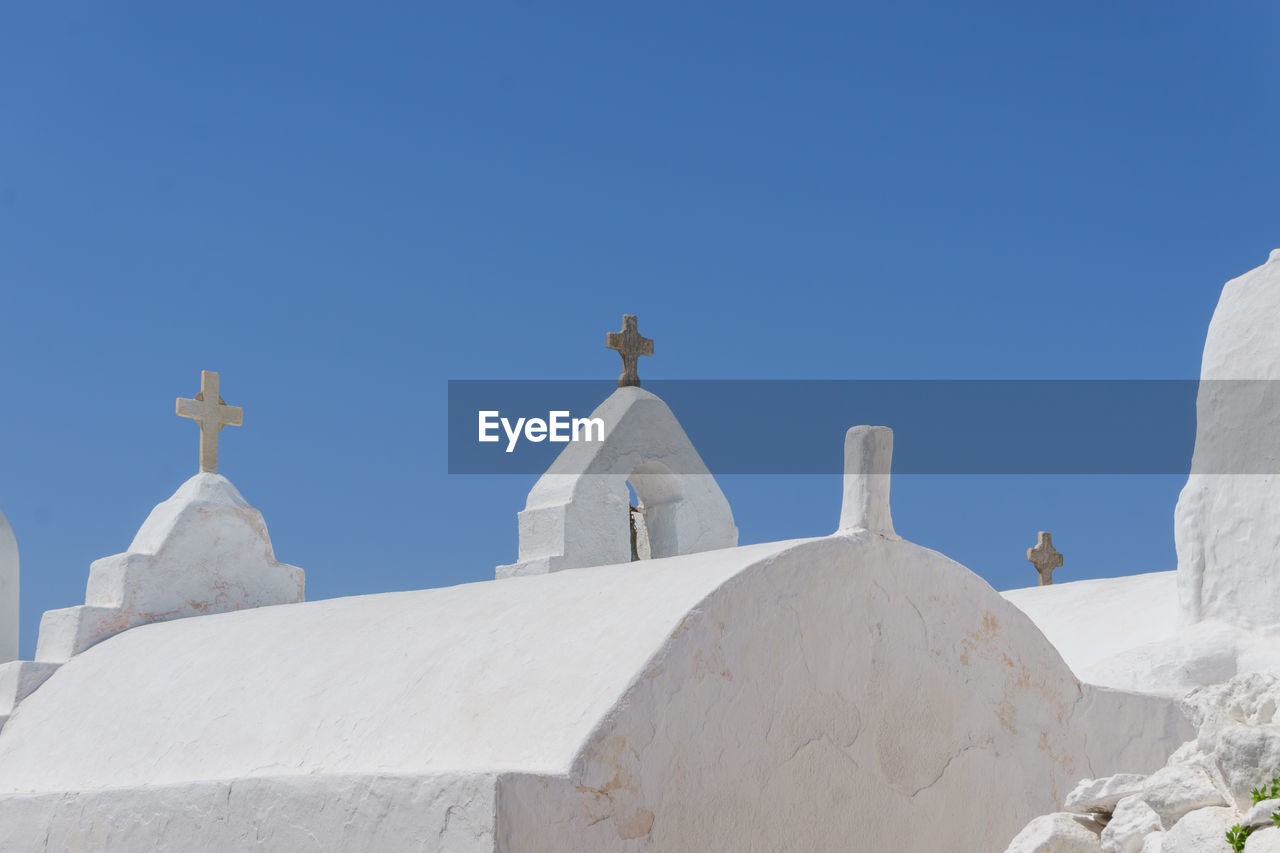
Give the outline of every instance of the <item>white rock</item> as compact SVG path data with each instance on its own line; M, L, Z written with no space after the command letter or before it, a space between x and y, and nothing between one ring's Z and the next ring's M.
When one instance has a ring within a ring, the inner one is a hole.
M1280 680L1269 674L1250 673L1235 678L1225 683L1192 691L1182 703L1185 712L1198 726L1196 740L1181 747L1177 753L1185 763L1195 762L1202 765L1239 810L1245 811L1252 807L1251 789L1270 782L1273 773L1280 771L1280 725L1275 723L1275 703Z
M1161 853L1210 853L1214 851L1230 852L1225 839L1227 830L1237 823L1239 815L1235 809L1224 807L1210 807L1190 812L1164 834Z
M1101 850L1105 853L1140 853L1145 835L1163 829L1158 814L1136 795L1122 798L1116 806L1110 821L1101 833Z
M1268 825L1267 827L1255 830L1248 838L1244 849L1246 853L1280 853L1280 829L1273 825Z
M1232 724L1202 735L1201 745L1206 746L1214 763L1219 770L1237 807L1244 811L1252 806L1251 792L1257 786L1270 783L1273 773L1280 768L1280 726L1255 727L1242 724Z
M1280 799L1266 799L1252 806L1245 814L1240 823L1245 826L1259 827L1264 826L1273 826L1272 814L1280 810Z
M1161 853L1163 844L1164 832L1154 832L1145 836L1140 853Z
M1170 756L1167 764L1173 764L1202 763L1207 754L1200 749L1196 739L1186 741L1174 751Z
M1269 673L1252 672L1241 675L1224 683L1202 687L1191 692L1184 698L1184 709L1197 726L1215 722L1218 717L1231 721L1253 725L1266 725L1275 722L1277 709L1280 705L1280 677Z
M1100 847L1099 834L1083 825L1078 815L1061 812L1041 816L1030 822L1011 842L1005 853L1098 853Z
M1186 764L1172 764L1151 775L1142 786L1141 798L1159 815L1163 826L1170 827L1192 810L1213 806L1226 806L1231 804L1223 793L1216 788L1206 771L1201 766Z
M1139 793L1147 777L1143 775L1133 774L1116 774L1109 777L1081 780L1067 797L1064 806L1067 811L1081 813L1111 813L1122 798Z

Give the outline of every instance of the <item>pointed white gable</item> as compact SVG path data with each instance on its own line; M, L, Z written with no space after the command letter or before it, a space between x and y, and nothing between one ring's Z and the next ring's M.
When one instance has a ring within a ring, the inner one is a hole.
M139 625L182 617L303 601L304 575L302 569L276 562L262 514L249 504L225 476L201 472L184 483L173 496L153 509L125 553L97 560L91 565L85 605L46 612L42 618L36 660L60 663L114 633Z
M519 561L496 569L500 578L631 561L628 482L643 505L650 552L655 559L735 546L739 537L728 502L668 406L654 394L634 386L617 389L590 415L605 422L604 441L571 441L529 493L525 509L519 513Z

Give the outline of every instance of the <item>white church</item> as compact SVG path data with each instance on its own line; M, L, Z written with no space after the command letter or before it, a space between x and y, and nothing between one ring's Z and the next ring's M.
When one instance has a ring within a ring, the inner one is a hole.
M303 570L277 560L263 517L218 470L218 430L242 421L207 371L199 393L176 408L200 425L200 471L150 513L126 551L90 565L84 603L44 613L34 662L17 660L18 544L0 515L0 678L0 851L421 851L433 853L752 853L758 851L1193 853L1234 849L1226 834L1240 832L1244 851L1280 851L1280 828L1249 790L1280 770L1280 481L1270 474L1225 474L1199 461L1254 451L1246 435L1280 429L1280 411L1237 406L1202 383L1193 466L1175 512L1177 571L1036 587L999 594L968 568L896 535L890 510L891 429L854 425L843 438L844 482L839 528L826 536L740 547L731 507L667 404L640 386L635 359L654 350L629 317L608 342L625 360L619 388L592 413L608 425L604 441L569 444L532 489L518 520L519 552L486 583L305 602ZM1207 334L1201 380L1280 378L1280 250L1266 264L1227 283Z

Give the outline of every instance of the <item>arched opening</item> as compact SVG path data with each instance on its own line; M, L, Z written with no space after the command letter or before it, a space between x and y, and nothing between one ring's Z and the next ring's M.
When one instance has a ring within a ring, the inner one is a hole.
M630 483L627 483L627 491L631 493L631 504L629 516L631 520L631 562L638 560L650 560L653 556L653 549L649 545L649 525L645 524L644 515L645 510L644 503L636 494Z
M629 519L631 546L632 561L677 555L679 546L675 513L682 497L679 481L665 465L659 462L647 462L637 465L626 481L630 504Z
M519 560L495 570L500 578L630 562L633 556L631 529L635 518L634 559L645 558L644 541L648 541L648 556L654 559L735 546L739 537L728 502L669 409L660 399L638 387L619 388L591 414L607 424L604 441L569 443L534 486L519 517Z
M629 496L630 552L632 561L650 559L652 555L645 515L646 509L643 502L637 495L629 480L627 484Z

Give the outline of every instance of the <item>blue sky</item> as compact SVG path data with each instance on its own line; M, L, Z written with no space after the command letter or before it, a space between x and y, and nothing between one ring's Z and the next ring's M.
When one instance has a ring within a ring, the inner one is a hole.
M1261 263L1280 242L1276 217L1280 9L1271 3L1007 3L851 4L350 4L10 4L0 23L0 395L0 505L17 532L23 559L23 654L32 654L40 612L81 602L90 561L124 549L147 512L196 470L196 427L173 416L173 398L195 393L201 368L221 371L225 399L246 409L244 428L223 430L223 471L266 516L279 558L305 568L310 598L478 581L516 556L515 516L534 477L448 476L444 436L447 379L614 378L619 367L602 339L628 311L658 346L641 373L656 378L1195 378L1207 323L1223 282ZM1061 580L1173 568L1172 511L1182 477L918 477L895 478L894 509L899 533L957 558L1001 589L1035 581L1023 551L1047 528L1066 557ZM827 533L840 514L836 477L723 477L744 542Z

